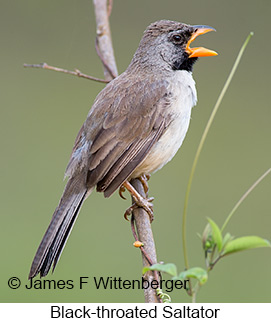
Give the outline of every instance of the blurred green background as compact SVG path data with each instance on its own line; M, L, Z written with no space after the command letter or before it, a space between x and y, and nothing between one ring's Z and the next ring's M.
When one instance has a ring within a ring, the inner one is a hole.
M95 97L104 85L71 76L43 70L23 69L23 63L45 63L70 69L79 68L82 72L103 78L102 68L94 49L95 31L95 19L91 1L60 0L56 1L35 0L17 1L1 1L0 9L1 58L0 63L1 137L1 210L0 240L1 250L0 301L5 302L144 302L143 293L137 290L96 290L92 285L80 290L77 284L73 290L27 290L23 287L16 290L8 289L7 282L9 277L16 276L25 284L33 257L64 188L63 175L75 137L89 110ZM176 263L180 272L184 266L181 241L181 218L185 191L191 165L199 140L215 102L241 46L250 31L255 33L248 47L207 138L194 179L188 213L188 245L190 266L204 266L203 254L197 232L202 232L208 216L221 225L236 202L247 189L271 164L270 140L271 136L270 84L270 39L268 29L271 5L270 0L242 1L193 0L189 1L171 0L115 0L111 20L112 35L119 72L125 71L145 29L151 22L161 19L170 19L192 24L208 24L218 30L198 39L197 44L218 51L219 57L200 59L194 69L199 101L193 112L190 128L184 144L174 160L150 179L150 195L155 197L155 219L153 227L159 261ZM48 279L73 279L76 285L80 276L89 276L91 281L94 276L115 276L124 279L136 279L141 277L141 254L132 246L133 240L129 223L122 218L131 200L123 201L116 194L106 201L101 194L94 193L85 203L54 274L49 274ZM227 257L218 263L198 297L199 302L271 302L271 254L268 248L245 252ZM263 181L240 207L227 228L234 236L258 235L271 240L271 204L270 200L271 180L270 176ZM170 293L174 302L187 302L191 300L183 291Z

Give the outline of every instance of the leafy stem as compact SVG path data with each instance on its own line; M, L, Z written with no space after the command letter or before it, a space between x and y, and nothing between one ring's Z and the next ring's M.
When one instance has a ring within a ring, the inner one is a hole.
M241 58L248 43L253 34L251 31L241 48L237 57L230 73L226 81L218 98L210 116L204 131L197 149L191 169L189 177L185 196L183 213L182 228L182 237L183 251L185 267L187 270L189 267L188 255L187 248L186 230L187 214L188 204L192 183L197 164L205 141L208 133L219 107L230 84L240 62Z

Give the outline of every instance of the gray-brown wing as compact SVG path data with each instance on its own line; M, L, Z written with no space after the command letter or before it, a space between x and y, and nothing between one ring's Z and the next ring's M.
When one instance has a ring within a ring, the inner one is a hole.
M129 176L138 165L144 160L152 146L158 141L168 124L168 117L167 108L170 98L167 91L167 81L162 81L145 84L149 82L135 82L131 85L120 81L114 80L98 95L85 123L77 137L70 162L67 169L67 173L70 177L74 172L86 167L89 169L88 176L86 180L89 187L97 184L97 190L105 192L105 196L110 196Z
M97 186L97 190L104 192L105 197L109 197L127 178L131 175L138 165L144 161L153 145L158 141L160 137L163 133L165 129L166 125L165 119L161 119L160 122L159 127L150 132L146 138L142 138L134 141L128 149L124 151L124 152L106 174L104 178L98 182Z

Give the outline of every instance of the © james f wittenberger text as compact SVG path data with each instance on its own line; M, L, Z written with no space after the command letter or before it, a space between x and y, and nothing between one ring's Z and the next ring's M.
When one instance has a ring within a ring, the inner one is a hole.
M131 290L141 289L143 290L149 288L155 289L159 288L167 292L171 292L175 289L179 290L183 289L184 290L188 289L188 280L167 280L161 279L160 283L156 280L149 281L143 278L139 279L123 279L120 277L94 277L82 276L75 280L71 280L37 279L33 279L29 280L26 284L22 284L20 279L16 277L11 277L8 281L8 286L12 289L18 289L19 287L23 287L28 290L54 290L73 289L77 288L81 289L88 288L94 288L98 290L107 290L117 290L119 289L126 290L133 289Z

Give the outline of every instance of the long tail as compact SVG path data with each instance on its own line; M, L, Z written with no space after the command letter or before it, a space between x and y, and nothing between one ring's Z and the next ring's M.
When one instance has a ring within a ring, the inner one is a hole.
M34 278L39 272L41 277L46 276L48 273L53 262L53 271L57 263L73 226L78 215L83 202L87 194L90 195L90 189L87 189L84 180L82 180L82 175L77 175L79 176L70 179L65 188L59 204L54 213L48 228L40 244L32 263L29 275L29 279Z

